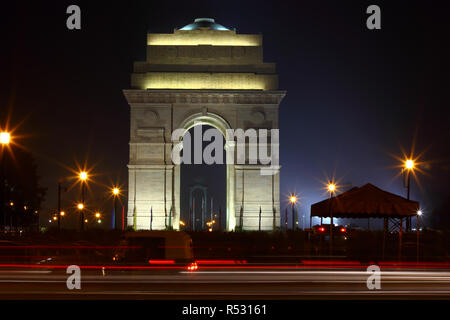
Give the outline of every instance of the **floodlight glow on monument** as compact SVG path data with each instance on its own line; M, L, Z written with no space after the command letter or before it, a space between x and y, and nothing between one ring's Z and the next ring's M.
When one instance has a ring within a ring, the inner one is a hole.
M274 86L272 77L268 75L246 74L222 74L194 73L151 73L146 75L146 89L218 89L251 90L271 90Z
M152 34L148 36L147 44L157 46L191 46L202 45L225 46L256 46L260 45L260 40L249 35L240 35L234 34L235 37L228 37L221 35L221 37L214 36L213 34L209 35L194 35L190 37L175 36L171 34Z

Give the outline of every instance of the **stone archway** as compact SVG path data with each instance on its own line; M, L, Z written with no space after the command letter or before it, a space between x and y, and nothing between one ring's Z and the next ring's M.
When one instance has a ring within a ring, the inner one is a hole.
M176 30L171 34L147 34L147 61L135 62L131 80L132 89L123 91L130 108L130 147L127 224L137 229L149 229L150 209L153 208L153 229L173 228L178 230L180 221L180 167L172 162L171 153L174 146L171 137L174 130L179 129L188 130L197 124L207 124L218 129L225 136L226 129L277 129L279 105L285 95L285 91L278 90L278 78L274 63L263 63L262 36L239 34L215 23L213 18ZM227 164L227 231L234 230L237 226L247 230L257 230L261 207L262 230L272 230L280 225L279 165L273 171L274 175L261 175L260 170L264 166L246 162L242 164ZM234 139L225 143L227 156L235 151Z
M232 129L229 123L224 118L217 114L209 112L204 107L201 112L192 114L188 116L180 122L179 127L180 129L184 129L185 132L197 125L208 125L218 130L223 136L225 140L225 152L231 148L234 148L235 144L234 141L226 141L226 131ZM226 174L227 178L226 185L226 201L227 205L226 212L226 230L230 231L234 229L236 224L235 209L234 203L236 186L235 183L235 164L224 164L226 167ZM180 199L180 165L174 165L174 177L175 193L174 195L175 203L178 203L175 220L179 223L180 219L180 205L179 207ZM180 144L180 151L182 146L181 138L180 141L174 142ZM174 227L179 230L179 225Z

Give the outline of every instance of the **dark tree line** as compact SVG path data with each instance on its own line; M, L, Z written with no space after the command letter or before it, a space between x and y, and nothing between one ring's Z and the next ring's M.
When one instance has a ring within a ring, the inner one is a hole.
M0 223L2 229L13 230L37 230L39 222L39 211L47 190L39 185L39 178L37 172L37 167L34 158L31 153L13 145L8 147L2 147L1 153L0 166L1 187L0 188L2 205L0 207L1 212L0 219Z

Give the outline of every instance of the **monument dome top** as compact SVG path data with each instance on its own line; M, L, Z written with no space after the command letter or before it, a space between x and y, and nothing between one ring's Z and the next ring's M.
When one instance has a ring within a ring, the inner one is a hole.
M179 30L188 31L201 29L206 28L211 30L228 31L229 31L229 29L221 25L216 23L214 19L210 18L196 18L193 23L187 25L179 29Z

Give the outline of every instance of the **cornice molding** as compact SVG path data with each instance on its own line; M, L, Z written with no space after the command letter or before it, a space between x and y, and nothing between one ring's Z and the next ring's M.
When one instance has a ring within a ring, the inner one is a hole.
M286 91L279 90L273 91L251 90L155 90L137 90L130 89L126 90L122 90L129 104L154 103L170 104L179 103L200 104L205 103L212 104L216 103L221 104L279 104L286 95Z

